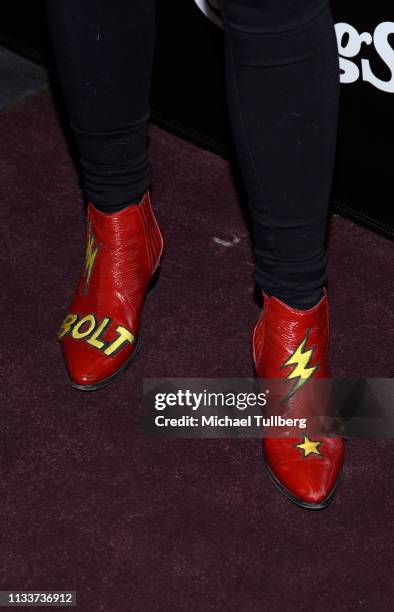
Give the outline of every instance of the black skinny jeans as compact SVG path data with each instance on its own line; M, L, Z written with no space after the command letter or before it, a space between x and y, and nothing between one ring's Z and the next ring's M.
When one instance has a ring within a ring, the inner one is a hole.
M326 282L326 257L324 245L335 152L339 95L339 61L334 25L328 0L220 0L224 24L226 79L228 104L234 140L251 210L255 248L255 281L269 294L277 296L291 306L305 308L317 303ZM80 153L82 171L87 198L98 208L110 212L138 200L151 183L151 165L147 149L147 129L150 111L149 102L154 46L154 0L47 0L48 17L59 74Z

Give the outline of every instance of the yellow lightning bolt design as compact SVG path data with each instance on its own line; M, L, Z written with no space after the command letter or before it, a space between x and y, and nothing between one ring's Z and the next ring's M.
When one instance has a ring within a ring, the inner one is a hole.
M304 338L297 348L287 361L281 367L295 365L295 367L286 378L289 379L299 378L287 396L287 400L298 391L307 381L313 374L318 367L319 363L311 367L307 367L313 355L313 349L304 350L308 339L310 330L308 329Z
M95 237L92 231L90 225L89 227L85 259L85 291L87 292L90 279L97 254L99 250L99 247L94 248L95 241Z

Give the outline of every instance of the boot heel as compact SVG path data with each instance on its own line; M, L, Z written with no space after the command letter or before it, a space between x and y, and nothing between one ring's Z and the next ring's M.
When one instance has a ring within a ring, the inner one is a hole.
M157 285L160 275L161 267L160 263L155 271L149 284L147 289L147 293L151 294L152 293L157 289Z

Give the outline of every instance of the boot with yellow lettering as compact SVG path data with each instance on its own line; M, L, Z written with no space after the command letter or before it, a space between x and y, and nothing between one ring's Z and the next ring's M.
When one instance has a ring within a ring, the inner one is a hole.
M307 417L325 409L317 404L324 398L324 380L314 384L309 381L330 377L329 358L329 320L327 292L324 288L324 295L315 307L305 310L291 308L276 297L270 297L263 292L264 308L253 331L253 354L257 377L261 379L280 379L276 385L283 385L283 396L280 400L280 409L284 417ZM293 428L289 435L263 438L264 459L267 471L277 487L292 501L305 508L320 509L328 506L336 487L344 459L344 441L342 437L327 435L327 429L319 435L300 435L301 429ZM324 414L319 417L324 422Z
M73 301L59 331L58 337L61 345L69 381L73 387L82 390L93 390L103 387L124 371L136 353L142 309L146 293L158 268L163 248L163 238L151 207L150 194L147 190L140 204L129 206L119 212L109 214L101 212L89 202L87 218L87 240L85 264Z

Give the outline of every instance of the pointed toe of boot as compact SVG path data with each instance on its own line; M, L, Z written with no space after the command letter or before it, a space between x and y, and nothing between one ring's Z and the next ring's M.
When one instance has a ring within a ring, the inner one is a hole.
M72 387L79 390L92 391L102 388L111 382L123 373L131 363L133 359L138 353L138 343L136 342L124 348L124 351L120 359L113 358L109 359L101 352L96 351L88 345L70 341L66 341L62 343L62 352L68 380Z
M267 470L276 487L292 501L302 507L310 509L321 509L328 506L336 489L344 458L344 442L342 438L316 438L310 439L306 437L297 439L274 438L267 438L263 440L264 459Z

